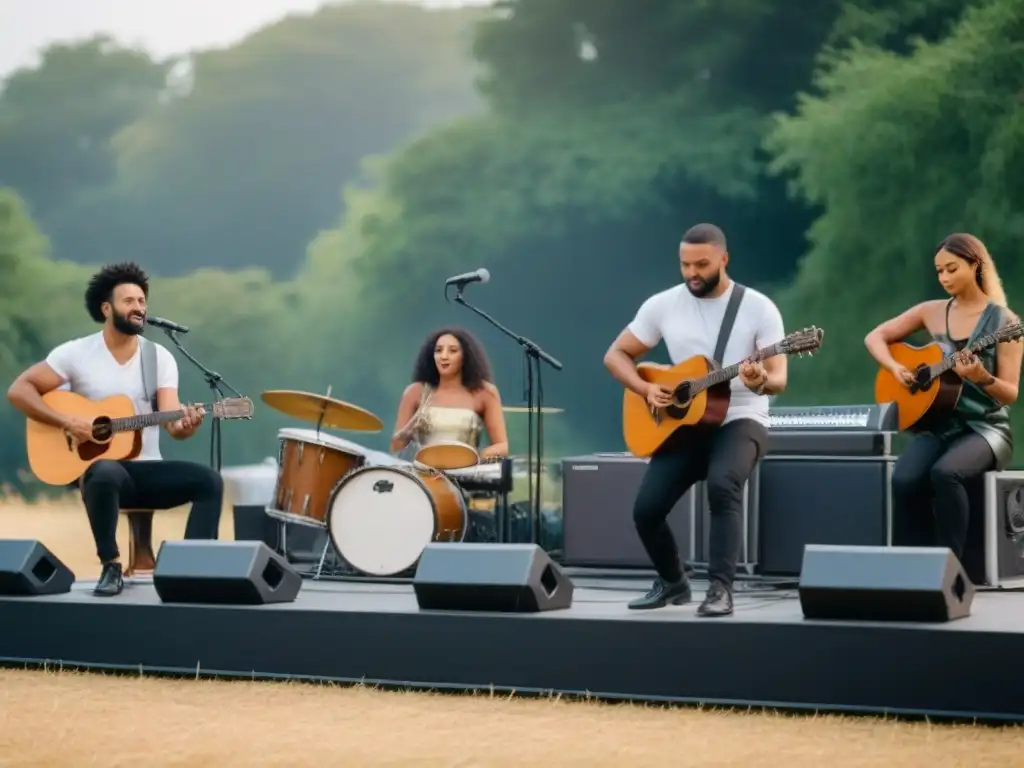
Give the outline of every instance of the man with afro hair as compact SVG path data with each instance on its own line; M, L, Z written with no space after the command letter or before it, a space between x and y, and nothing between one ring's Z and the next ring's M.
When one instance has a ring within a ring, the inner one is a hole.
M8 389L9 401L29 418L63 429L81 442L92 439L92 421L58 412L44 404L41 396L62 386L93 401L120 394L132 399L137 413L184 410L184 418L163 426L174 439L186 439L194 435L203 421L204 411L180 403L178 395L179 374L175 358L164 346L154 343L156 361L155 392L147 395L143 370L145 363L140 336L145 329L149 284L147 274L134 262L106 266L92 277L85 292L85 306L91 317L103 326L99 332L60 344L45 359L24 371ZM162 460L159 442L160 426L144 428L141 453L133 460L100 460L91 465L82 478L81 490L102 569L94 594L114 597L123 591L123 573L116 538L119 508L169 509L192 503L184 537L191 539L216 539L223 499L223 485L221 475L198 463Z

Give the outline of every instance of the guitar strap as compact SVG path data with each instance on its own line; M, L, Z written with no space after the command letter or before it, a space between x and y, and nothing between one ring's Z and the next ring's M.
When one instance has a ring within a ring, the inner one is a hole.
M140 336L139 338L141 353L142 376L144 389L147 399L151 404L154 412L158 410L156 394L157 384L157 349L155 344Z
M721 366L726 347L732 331L741 301L745 292L745 287L734 281L734 288L727 305L718 337L714 357L715 362Z

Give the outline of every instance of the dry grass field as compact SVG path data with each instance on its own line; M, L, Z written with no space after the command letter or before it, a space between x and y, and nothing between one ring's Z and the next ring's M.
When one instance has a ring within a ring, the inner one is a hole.
M906 723L872 718L818 717L494 697L384 692L370 689L290 683L222 682L83 674L65 671L0 670L0 766L246 766L524 766L528 765L593 766L649 765L840 768L848 766L962 766L972 768L1024 766L1024 729ZM65 502L44 504L0 503L0 538L27 537L41 539L84 580L98 575L86 518L75 497ZM185 509L156 515L153 543L183 536ZM221 537L232 538L231 518L224 514ZM126 550L126 530L120 530L121 547Z

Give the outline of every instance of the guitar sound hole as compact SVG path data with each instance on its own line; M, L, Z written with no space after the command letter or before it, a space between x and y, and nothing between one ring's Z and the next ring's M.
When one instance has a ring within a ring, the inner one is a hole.
M690 382L684 382L674 389L674 395L675 399L678 404L671 404L665 408L665 412L673 419L681 419L689 412L689 402L691 398L691 389Z
M915 372L915 381L912 387L912 391L926 391L932 386L932 382L929 379L929 371L927 366L920 366Z
M98 441L102 441L109 440L112 436L112 422L109 417L101 416L94 421L93 430L93 438Z
M674 392L675 400L679 403L687 403L691 398L691 383L687 381L677 386Z

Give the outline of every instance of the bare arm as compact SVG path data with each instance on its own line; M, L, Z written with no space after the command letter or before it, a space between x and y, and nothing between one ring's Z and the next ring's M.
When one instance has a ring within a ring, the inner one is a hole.
M884 322L868 333L864 340L865 346L874 359L884 368L892 370L897 364L888 348L890 344L900 341L919 329L925 327L925 316L931 302L923 302L907 310L901 314Z
M648 383L643 380L637 372L636 361L652 349L644 345L629 329L624 329L610 346L604 357L604 364L614 377L627 388L642 397L646 396Z
M67 429L70 423L69 417L54 410L43 402L42 396L56 389L65 383L61 376L46 362L38 362L19 375L9 387L7 395L11 404L26 416L40 422L63 429Z
M996 352L997 357L996 376L990 381L979 382L979 386L992 397L1004 405L1011 405L1015 403L1019 394L1019 385L1022 362L1024 358L1024 342L1020 341L1001 342L997 347ZM1019 319L1011 315L1010 323L1019 323Z
M764 395L778 395L784 391L788 382L788 357L785 355L777 355L763 361L764 370L767 376L763 389Z
M408 386L404 391L400 401L393 435L390 444L390 449L393 453L402 450L411 442L411 436L402 433L416 412L417 405L422 393L422 384L415 383Z
M485 386L483 419L490 444L481 454L482 458L502 456L507 456L509 447L505 417L502 408L500 393L494 385L487 383Z

